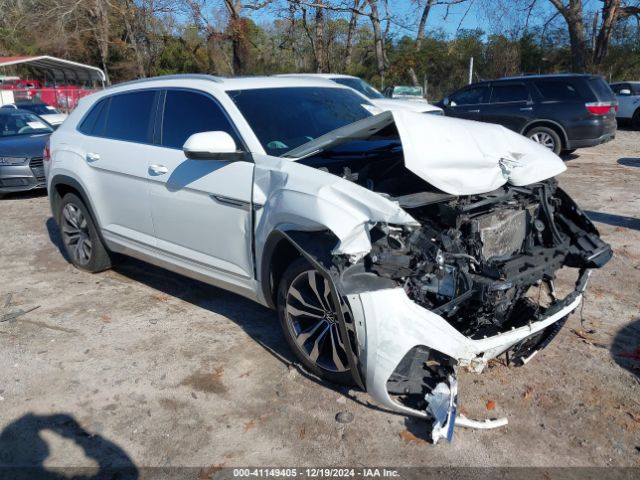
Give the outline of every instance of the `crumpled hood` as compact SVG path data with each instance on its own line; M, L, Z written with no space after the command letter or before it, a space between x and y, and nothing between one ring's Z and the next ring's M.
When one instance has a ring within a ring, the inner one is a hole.
M523 136L498 125L405 111L394 110L381 113L335 130L313 140L289 152L284 156L296 159L304 157L339 144L372 136L392 123L396 125L401 140L406 168L440 190L453 195L469 195L490 192L507 183L518 186L535 183L555 176L567 170L564 162L551 151Z
M468 195L488 192L496 189L508 182L513 185L522 186L548 179L565 171L566 167L563 161L551 151L523 136L498 125L459 119L418 114L405 111L393 111L393 116L402 144L406 167L432 185L445 192L456 195Z

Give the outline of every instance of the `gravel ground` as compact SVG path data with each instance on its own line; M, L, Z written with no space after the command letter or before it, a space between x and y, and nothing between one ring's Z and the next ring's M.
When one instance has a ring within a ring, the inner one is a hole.
M0 314L38 308L0 326L0 463L54 466L136 465L143 466L368 466L640 466L640 133L622 130L613 143L578 151L567 159L568 170L559 181L596 222L605 240L612 244L616 256L604 269L594 272L584 307L573 315L555 341L523 369L496 364L482 375L461 373L459 387L462 410L470 417L508 416L509 426L495 431L456 430L453 443L427 444L424 424L374 407L365 393L343 390L318 382L291 364L293 359L284 342L274 313L245 299L134 260L125 260L113 270L92 276L70 267L59 251L60 240L44 194L13 195L0 201ZM354 414L351 423L339 423L334 419L340 411ZM562 278L558 286L568 288L574 279Z

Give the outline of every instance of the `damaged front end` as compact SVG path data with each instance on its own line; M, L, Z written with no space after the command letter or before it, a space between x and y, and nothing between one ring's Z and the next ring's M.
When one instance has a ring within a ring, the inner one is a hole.
M348 326L356 338L349 364L373 397L390 408L429 420L433 439L451 438L454 425L479 426L466 418L456 422L457 398L456 370L463 367L478 373L495 357L504 353L510 362L523 366L555 337L572 311L580 304L591 270L605 265L613 255L610 246L600 239L597 229L553 178L565 168L559 158L530 141L501 128L473 122L450 123L469 132L494 133L492 149L485 146L491 142L451 148L454 152L447 157L442 143L432 135L446 137L451 119L426 120L432 127L429 135L410 135L400 127L409 124L408 118L381 117L376 128L350 128L356 132L324 140L300 149L298 162L343 178L399 206L414 221L402 223L373 220L366 225L368 249L360 255L334 248L329 256L309 255L349 304L353 325ZM575 288L564 296L557 293L555 282L559 269L576 269ZM436 150L420 163L420 147L429 143ZM504 424L485 423L480 429ZM466 182L465 168L473 173ZM541 169L534 167L539 158Z
M360 263L342 266L338 283L341 290L353 293L352 303L360 302L365 323L368 355L367 388L389 406L397 405L431 419L434 439L450 435L456 408L455 369L464 366L478 373L488 360L504 353L510 362L523 365L552 340L580 301L592 268L602 267L613 256L610 247L600 239L594 226L552 179L524 187L504 186L490 193L468 196L423 195L421 201L398 198L399 202L422 226L413 227L378 224L371 229L372 250ZM556 272L565 266L577 269L575 289L561 299L555 287ZM368 274L388 280L401 292L363 290Z

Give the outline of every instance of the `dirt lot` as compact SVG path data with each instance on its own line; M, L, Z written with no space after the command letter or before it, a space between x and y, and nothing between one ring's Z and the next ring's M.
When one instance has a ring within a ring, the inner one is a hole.
M616 255L604 270L594 272L582 314L576 311L556 340L523 369L496 365L483 375L460 374L461 409L470 417L508 416L509 427L493 431L456 430L453 443L427 444L422 423L375 408L363 392L350 392L315 381L290 364L293 359L285 345L274 313L245 299L134 260L126 260L113 270L95 276L77 271L61 257L59 237L44 194L14 195L0 201L0 314L38 308L0 326L0 463L54 466L113 464L144 466L276 465L319 466L415 465L524 466L640 466L640 148L640 132L621 131L614 143L579 151L570 158L560 182L595 221ZM337 423L336 413L352 412L353 422Z

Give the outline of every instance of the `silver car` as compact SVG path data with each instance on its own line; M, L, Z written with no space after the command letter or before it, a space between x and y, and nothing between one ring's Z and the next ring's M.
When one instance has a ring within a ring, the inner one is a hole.
M468 419L456 418L458 368L480 372L490 359L505 353L514 364L525 365L557 334L571 312L579 305L592 268L602 267L613 254L592 223L553 179L567 168L553 152L500 126L407 111L374 113L369 101L349 88L325 80L280 77L226 78L187 75L160 77L119 85L87 97L51 137L50 156L45 157L51 207L71 262L82 270L97 272L110 267L112 251L127 254L243 295L276 310L287 342L306 369L329 380L365 388L382 405L429 421L433 440L451 436L454 424L469 424ZM564 266L576 269L575 291L561 298L554 287L555 272Z
M618 103L617 119L625 122L629 122L634 130L640 130L640 82L623 82L612 84L611 88L616 95Z
M0 195L7 193L36 189L45 187L45 176L43 162L43 151L50 135L53 131L52 127L39 117L27 111L12 109L0 109Z

